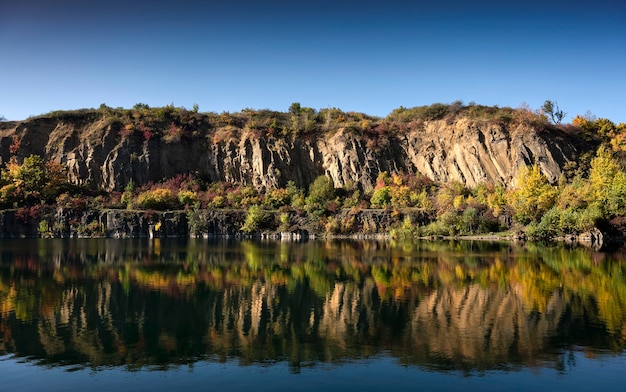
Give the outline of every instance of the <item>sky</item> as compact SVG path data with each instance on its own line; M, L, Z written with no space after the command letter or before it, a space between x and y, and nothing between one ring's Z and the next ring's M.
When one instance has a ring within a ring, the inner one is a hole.
M0 0L0 116L13 121L53 111L108 106L129 108L138 102L154 106L174 105L191 109L197 103L201 112L236 112L246 108L286 111L293 102L317 109L333 107L383 117L396 108L454 102L515 107L525 104L536 109L549 99L567 113L566 122L576 115L588 113L618 122L626 122L626 3L622 0L566 1L560 0L488 1L324 0L308 1L288 0L174 1Z

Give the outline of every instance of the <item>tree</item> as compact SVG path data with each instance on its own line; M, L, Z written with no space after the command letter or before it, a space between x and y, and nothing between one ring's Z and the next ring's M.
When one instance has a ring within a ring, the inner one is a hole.
M260 229L261 226L266 217L265 213L260 206L255 204L249 207L245 221L240 230L247 234L252 234Z
M372 207L377 208L384 208L390 205L392 200L391 193L390 194L391 186L385 186L378 188L374 191L372 196L370 200Z
M622 216L626 214L626 174L622 170L618 171L613 179L607 192L606 201L606 208L609 214L613 216Z
M32 192L40 192L47 181L47 176L45 164L43 158L37 155L30 155L29 157L25 158L20 168L16 179L21 180L25 191Z
M619 165L612 156L610 152L603 148L600 148L597 153L596 157L592 159L589 177L592 193L592 201L605 202L606 200L606 193L619 170Z
M299 102L295 102L291 104L289 108L289 113L293 115L299 115L301 110L301 106Z
M549 100L546 100L541 108L544 114L547 115L554 124L560 124L563 119L567 113L563 112L559 107L557 103Z
M603 148L599 148L597 155L591 162L591 168L589 174L589 179L591 191L590 198L590 203L596 203L606 213L613 216L618 215L622 215L626 213L626 174L621 170L617 161L612 157L611 153Z
M544 213L550 209L554 204L558 195L556 188L549 184L547 178L541 171L538 165L522 168L518 176L517 186L512 193L511 204L515 211L515 216L518 221L525 224L531 222L538 222Z
M305 200L307 210L313 213L320 214L324 212L327 203L335 197L335 190L333 180L325 175L322 175L317 177L309 187L309 194Z
M150 108L151 107L147 104L143 103L136 103L133 107L134 110L149 110Z

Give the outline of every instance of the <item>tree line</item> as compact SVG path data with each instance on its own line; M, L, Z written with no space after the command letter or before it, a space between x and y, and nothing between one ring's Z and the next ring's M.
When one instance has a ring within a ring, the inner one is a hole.
M321 233L342 234L389 232L398 237L441 235L468 235L519 229L535 239L580 233L602 224L621 227L626 215L626 124L619 124L588 114L575 116L571 124L561 124L564 113L555 102L547 101L541 110L498 108L458 102L411 108L399 108L383 119L332 109L314 110L295 103L284 113L247 109L237 114L201 114L196 106L193 111L175 107L155 108L140 103L131 110L113 109L103 105L97 111L103 115L115 116L120 121L135 119L122 128L128 137L139 132L146 138L157 137L148 120L152 116L167 122L178 116L169 128L171 143L185 136L191 124L208 120L254 129L308 132L332 127L343 122L379 133L397 132L403 127L417 127L421 121L433 121L460 115L500 122L529 121L576 135L581 141L597 148L594 152L583 154L578 161L565 164L559 183L550 183L537 165L522 169L512 185L488 183L469 188L460 183L438 183L419 173L379 173L373 192L364 192L351 183L336 189L331 178L320 176L306 188L299 188L292 182L274 189L259 189L243 184L208 182L192 174L182 174L159 183L149 183L138 186L130 181L123 192L96 191L69 183L65 166L35 155L17 159L21 141L16 137L10 148L13 157L0 170L0 209L17 209L19 218L26 222L58 207L80 211L110 208L134 210L186 210L190 221L202 230L201 211L209 209L238 209L248 212L240 230L247 234L265 230L286 231L296 228L302 218L312 223L311 228ZM387 211L389 218L384 224L369 225L355 218L358 213L369 208ZM73 113L59 112L51 115L69 116Z

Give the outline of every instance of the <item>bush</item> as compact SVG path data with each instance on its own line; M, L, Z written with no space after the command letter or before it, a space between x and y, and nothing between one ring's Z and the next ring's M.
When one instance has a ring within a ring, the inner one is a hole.
M339 220L332 216L329 216L324 225L324 229L326 234L337 234L340 232L341 228Z
M290 217L289 213L285 212L284 212L280 214L279 221L280 219L279 231L284 232L288 231L290 228Z
M280 208L280 207L289 205L291 202L291 196L289 190L282 188L277 188L279 189L274 189L266 195L265 203L269 208L276 209Z
M373 194L370 200L372 207L377 208L384 208L390 205L392 199L389 186L383 186L383 187L376 189Z
M321 215L324 213L327 203L335 197L335 191L333 182L331 178L324 176L318 176L309 188L309 195L306 197L305 202L307 211L315 215Z
M196 193L196 192L183 190L178 193L177 198L180 204L184 206L186 205L189 206L194 205L197 201L198 203L198 197Z
M208 223L205 217L202 213L200 202L195 202L192 208L188 209L186 214L190 233L196 236L207 231Z
M171 190L168 189L158 188L157 189L146 191L140 194L137 198L137 202L140 207L146 209L162 210L173 209L178 207L178 201Z
M412 223L410 216L406 216L403 221L400 227L391 230L391 237L395 239L404 240L409 240L413 239L419 235L419 227L418 227Z
M266 216L264 211L257 205L252 205L248 210L246 218L242 227L241 226L241 231L247 234L251 234L258 231L261 227L262 223Z
M17 185L13 184L9 184L0 188L0 204L9 205L13 203L18 201L22 196L21 192Z

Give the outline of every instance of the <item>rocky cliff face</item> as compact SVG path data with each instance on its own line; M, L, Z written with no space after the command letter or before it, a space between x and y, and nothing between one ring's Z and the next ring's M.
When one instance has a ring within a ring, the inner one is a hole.
M166 129L155 130L155 137L148 138L137 132L124 134L123 125L94 114L63 117L41 117L21 122L0 123L0 160L6 163L17 149L18 160L33 153L67 164L72 182L106 190L121 190L131 180L138 184L165 179L180 173L196 173L212 181L227 181L267 188L283 186L291 179L299 186L306 186L322 173L330 176L337 187L350 183L359 185L363 190L371 190L380 171L419 172L437 181L460 181L470 187L485 181L511 183L522 166L537 163L551 181L556 181L565 163L576 159L578 152L572 140L558 131L538 132L531 128L518 127L514 128L459 117L454 122L438 121L426 122L422 128L384 136L373 140L358 132L341 129L332 133L282 137L268 136L233 126L219 129L209 126L200 126L192 131L168 138Z

